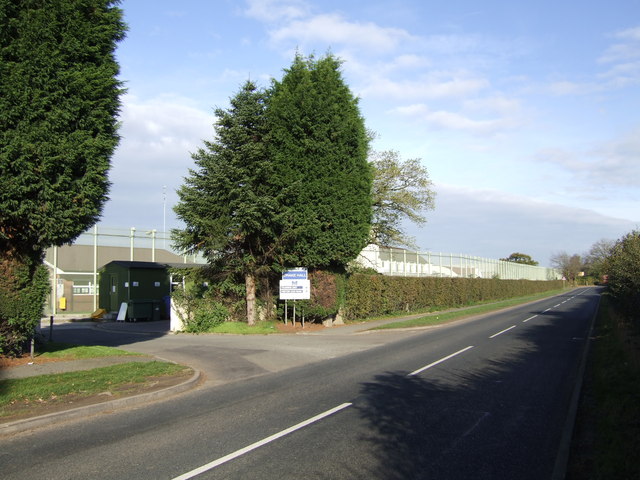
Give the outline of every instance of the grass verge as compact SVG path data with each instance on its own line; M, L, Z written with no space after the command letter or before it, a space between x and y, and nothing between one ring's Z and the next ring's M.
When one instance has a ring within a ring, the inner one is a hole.
M572 445L567 478L573 480L635 479L640 478L640 464L636 457L640 447L640 332L614 310L607 295L603 295L596 321L595 335L590 352Z
M42 344L38 348L38 356L44 358L50 358L68 360L115 356L139 356L140 354L110 347L102 346L79 346L71 344L67 344L58 342L50 342Z
M236 334L244 335L257 334L267 334L278 333L274 322L266 322L258 322L254 325L250 326L243 322L225 322L208 330L207 333Z
M486 313L538 300L562 293L564 290L556 290L538 294L504 300L499 302L485 303L478 305L461 308L450 311L433 313L403 321L394 322L386 324L373 328L373 330L382 329L406 328L428 326L444 324L462 318Z
M85 397L108 391L111 396L127 393L127 386L144 384L162 376L176 375L191 369L184 366L166 362L152 361L150 362L133 362L75 372L34 376L26 378L0 380L0 417L7 415L6 407L18 404L39 404L64 401L64 397L68 396Z

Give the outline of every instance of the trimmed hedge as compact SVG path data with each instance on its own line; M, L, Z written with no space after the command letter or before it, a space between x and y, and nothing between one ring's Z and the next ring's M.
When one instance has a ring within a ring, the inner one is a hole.
M356 273L348 276L346 280L346 291L344 309L346 318L352 320L402 312L459 307L482 301L502 300L515 297L528 295L562 288L563 284L562 280L552 281L508 280L473 278L406 277L360 274Z
M42 263L42 259L37 252L30 256L8 255L0 258L0 355L7 356L17 356L25 351L29 340L34 334L41 317L47 294L50 289L49 278L47 269Z

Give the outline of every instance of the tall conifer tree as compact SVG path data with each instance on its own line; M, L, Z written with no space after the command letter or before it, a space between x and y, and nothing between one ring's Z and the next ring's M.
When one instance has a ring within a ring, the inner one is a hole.
M180 202L175 208L176 215L186 223L185 229L173 231L176 246L185 250L202 252L218 271L243 275L246 287L247 320L250 325L256 320L255 301L257 276L270 269L273 259L274 232L272 228L272 220L277 210L274 205L274 196L267 181L272 172L264 141L265 133L265 123L266 93L249 80L231 100L230 109L216 109L215 141L205 141L205 148L201 148L192 156L198 168L191 171L185 183L178 191Z
M121 83L116 77L119 70L114 54L117 42L124 38L125 30L121 11L114 0L0 0L0 353L13 353L32 331L41 314L47 290L46 272L41 265L45 248L70 242L97 221L101 213L109 185L107 176L111 156L118 143L117 120Z
M338 59L329 55L318 60L297 55L281 81L274 82L268 110L269 149L274 166L273 182L279 194L278 203L281 207L278 226L282 241L281 262L288 266L340 269L357 256L367 243L372 217L372 172L367 160L368 138L357 100L343 80Z
M254 306L256 279L290 266L305 266L311 268L342 268L366 246L370 227L372 206L371 199L372 172L367 161L367 136L357 102L342 79L338 61L330 56L317 61L297 56L281 82L274 82L270 91L261 91L251 82L247 82L232 100L229 110L216 109L216 139L208 142L192 156L196 165L178 192L180 201L174 210L187 226L173 233L176 246L185 250L204 253L216 272L242 274L246 285L247 321L253 324L256 315Z

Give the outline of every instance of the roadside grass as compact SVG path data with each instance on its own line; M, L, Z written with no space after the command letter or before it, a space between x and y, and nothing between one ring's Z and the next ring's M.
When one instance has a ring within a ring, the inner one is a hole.
M243 322L225 322L208 330L207 333L233 334L242 335L271 334L278 333L275 322L265 321L263 322L258 322L254 325L250 326Z
M640 334L638 328L618 315L612 306L606 293L602 298L596 322L595 334L590 353L574 434L567 478L575 480L590 479L600 480L618 478L623 479L640 478L640 464L636 456L640 450Z
M10 414L6 407L17 404L41 404L49 402L63 401L65 396L71 395L85 397L104 392L110 392L114 397L126 392L127 386L144 384L152 381L159 376L175 375L191 369L185 366L166 362L151 361L149 362L133 362L92 369L83 371L43 375L18 379L8 379L0 380L0 417Z
M38 346L37 351L37 357L70 360L102 357L115 356L139 356L142 354L104 346L81 346L57 342L47 342Z
M428 326L444 324L456 320L467 317L486 313L538 300L562 293L564 290L554 290L547 292L504 300L490 303L484 302L466 307L457 308L454 310L435 312L407 320L389 323L372 328L374 330L405 328ZM393 318L396 316L406 316L407 312L393 316L381 317L374 319ZM366 321L374 320L373 318Z

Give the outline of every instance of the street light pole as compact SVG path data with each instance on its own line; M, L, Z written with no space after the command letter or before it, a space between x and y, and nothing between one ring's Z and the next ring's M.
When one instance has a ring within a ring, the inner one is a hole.
M166 189L166 185L163 185L163 248L166 249Z
M131 227L130 232L130 261L133 261L134 257L134 239L136 227Z

